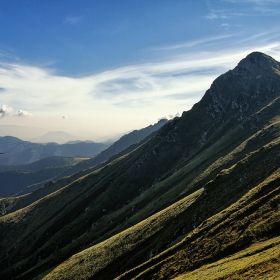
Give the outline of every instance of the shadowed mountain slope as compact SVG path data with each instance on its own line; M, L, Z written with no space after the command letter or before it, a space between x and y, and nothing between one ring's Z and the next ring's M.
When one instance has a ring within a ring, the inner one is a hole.
M86 159L81 158L50 157L28 164L24 165L8 166L0 166L0 170L2 168L12 169L13 170L0 171L0 180L1 184L0 189L0 197L6 197L25 194L29 193L53 179L61 174L72 166Z
M124 135L118 140L106 149L91 159L82 162L76 165L69 169L60 176L60 178L71 175L75 173L95 166L107 160L117 154L118 154L127 149L132 145L136 144L140 142L156 131L160 129L163 125L167 123L167 119L161 119L155 124L144 128L139 130L135 130L129 133Z
M217 78L201 100L179 118L170 121L152 138L134 150L24 208L0 218L0 279L170 279L178 276L187 277L192 273L197 273L194 279L209 279L205 275L216 266L220 267L233 264L238 268L234 271L225 270L224 276L240 279L253 267L259 269L260 275L267 270L279 277L279 272L272 263L279 263L280 207L280 64L267 55L257 52L249 55L232 70ZM250 255L249 264L242 267L236 260L240 258L248 260Z

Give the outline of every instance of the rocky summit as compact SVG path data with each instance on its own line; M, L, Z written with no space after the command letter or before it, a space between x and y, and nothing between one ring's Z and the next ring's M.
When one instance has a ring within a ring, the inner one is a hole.
M0 279L185 279L261 279L280 279L280 64L269 56L255 51L242 60L235 68L220 76L214 81L203 97L193 108L167 123L156 133L140 145L81 177L68 178L68 183L36 201L26 202L32 194L22 197L6 198L1 201L2 216L0 220ZM20 204L25 199L25 206L7 214L4 209Z

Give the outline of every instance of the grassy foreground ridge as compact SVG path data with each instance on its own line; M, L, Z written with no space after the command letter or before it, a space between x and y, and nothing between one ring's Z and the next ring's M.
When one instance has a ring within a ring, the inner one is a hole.
M252 277L256 279L280 279L280 97L280 64L272 58L257 51L247 56L233 69L217 78L201 100L180 117L168 122L152 137L117 157L93 169L89 174L83 173L67 178L67 184L56 183L55 187L38 200L32 200L16 211L0 217L0 279L175 279L246 279ZM13 202L28 201L27 196L14 198Z

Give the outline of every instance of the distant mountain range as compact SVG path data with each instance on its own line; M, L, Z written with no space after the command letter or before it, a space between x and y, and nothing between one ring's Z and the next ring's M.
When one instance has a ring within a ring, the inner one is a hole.
M74 141L69 141L64 144L74 144L82 142L87 143L94 143L94 141L88 140L82 141L84 140L72 140Z
M12 136L20 139L26 141L37 143L45 143L54 142L60 144L65 144L68 142L73 142L77 141L84 142L92 142L89 140L80 139L82 140L76 140L80 138L78 137L63 131L48 131L44 128L32 127L12 125L0 125L0 137L7 136ZM106 144L111 144L118 140L123 135L130 132L124 133L118 133L110 134L101 138L97 141Z
M201 100L179 118L169 121L155 132L106 161L55 182L50 182L44 187L24 196L4 198L0 201L0 279L42 279L46 280L71 279L123 280L172 279L180 280L189 279L280 279L280 83L280 63L269 56L255 51L239 62L236 67L215 79Z
M73 157L92 157L99 153L108 147L108 145L101 143L90 143L80 142L73 144L68 144L46 143L47 144L34 143L27 141L23 141L17 138L9 136L5 136L0 138L0 146L1 150L4 154L0 158L0 164L7 164L12 165L27 164L48 157L52 156Z
M168 120L160 120L158 123L139 130L136 130L123 136L111 146L105 150L106 144L97 143L90 141L85 142L75 141L65 144L59 145L54 143L42 144L33 143L8 136L0 138L0 147L5 150L6 154L0 156L0 182L0 197L12 196L18 194L23 194L28 193L48 183L48 181L54 181L81 171L95 166L124 150L129 148L130 146L139 142L156 131L165 124ZM103 151L92 158L77 158L78 154L81 157L92 157L94 151L98 151L98 149ZM38 161L34 161L34 154L38 157L42 157ZM13 165L6 165L12 161ZM44 158L45 155L53 157ZM64 158L72 156L76 158Z

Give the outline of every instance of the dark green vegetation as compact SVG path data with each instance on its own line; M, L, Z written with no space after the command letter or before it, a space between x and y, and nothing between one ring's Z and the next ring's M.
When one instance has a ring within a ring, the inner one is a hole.
M57 167L68 166L76 164L82 160L88 159L89 158L79 157L69 157L51 156L53 157L48 157L28 164L16 165L0 165L0 172L6 171L17 170L23 170L36 171L52 167Z
M83 176L21 209L0 218L0 263L1 279L170 279L177 277L181 279L241 279L252 276L279 279L280 275L280 132L280 64L270 57L260 53L252 53L239 63L236 68L222 75L215 80L200 102L182 116L169 122L153 137L134 150Z
M88 160L85 158L72 158L54 157L50 157L28 164L24 165L10 166L1 166L4 168L10 168L13 170L4 171L0 172L0 180L1 184L0 191L0 197L5 197L25 194L30 192L46 184L50 181L55 179L61 175L65 171L84 160Z

